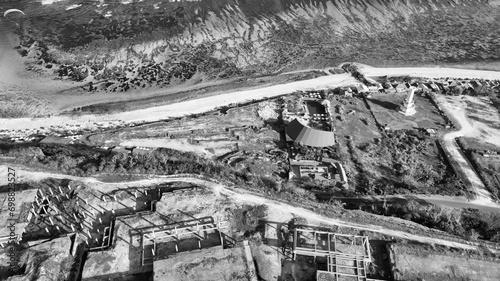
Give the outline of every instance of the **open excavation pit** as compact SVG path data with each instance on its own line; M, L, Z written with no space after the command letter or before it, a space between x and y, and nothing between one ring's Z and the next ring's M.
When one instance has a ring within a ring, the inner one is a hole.
M344 280L360 280L365 281L374 279L367 279L367 264L372 261L368 237L364 236L342 234L316 230L308 229L295 229L293 236L293 257L294 261L298 256L308 256L313 257L315 261L319 257L327 260L327 266L326 270L318 270L316 273L316 279L322 281L335 280L333 281Z
M117 278L143 278L150 279L154 275L163 276L161 280L173 280L169 276L177 276L175 272L166 273L163 267L156 267L157 263L170 263L177 260L177 254L202 253L215 251L215 256L233 255L225 249L241 247L231 236L230 224L227 220L227 211L214 208L219 200L211 191L198 188L194 186L176 188L168 185L152 187L144 190L128 189L121 189L108 192L103 198L110 198L100 202L107 208L112 208L114 226L112 236L112 249L89 249L82 276L82 280L103 280L110 277ZM180 280L190 280L179 276ZM121 209L117 209L119 204L123 205ZM223 252L218 252L219 247ZM243 257L238 259L244 261Z

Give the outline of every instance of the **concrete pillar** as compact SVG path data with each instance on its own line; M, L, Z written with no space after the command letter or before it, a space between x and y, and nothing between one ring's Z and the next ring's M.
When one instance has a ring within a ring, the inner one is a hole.
M75 229L73 224L70 225L73 232L75 232Z
M53 194L54 196L54 193L52 189L53 188L48 187L50 188L48 188L52 196Z
M116 195L113 195L114 200L117 201L117 199Z
M49 221L50 221L53 226L54 224L54 223L51 217L49 217Z
M137 192L137 190L135 190L134 193L135 198L137 198L138 197Z
M98 220L99 219L100 224L103 224L102 220L99 216Z
M50 233L50 232L48 228L46 226L45 230L49 235Z
M102 199L106 204L107 202L104 195L103 194Z
M58 188L61 194L63 194L63 192L61 186L58 186Z

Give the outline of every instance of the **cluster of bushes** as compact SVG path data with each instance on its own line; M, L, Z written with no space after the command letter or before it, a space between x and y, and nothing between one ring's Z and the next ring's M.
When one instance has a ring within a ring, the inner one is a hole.
M194 154L164 148L155 150L151 153L117 153L82 145L31 144L20 145L12 144L0 144L0 156L14 157L11 161L37 169L45 170L77 176L90 176L102 174L124 173L139 174L182 174L187 173L202 174L212 178L231 182L237 185L249 185L259 187L269 191L276 191L280 189L279 185L273 178L249 173L245 169L239 170L220 163L201 158Z
M299 196L315 201L313 194L302 188L304 183L292 181L282 182L274 177L250 173L247 168L236 169L222 163L199 157L191 153L163 148L149 153L117 153L82 145L38 144L0 144L0 156L13 157L6 160L35 169L78 176L94 176L111 174L163 174L161 175L191 173L204 175L210 178L231 183L237 186L244 186L257 189L263 192L274 194L278 196Z
M496 87L498 88L493 89L489 92L488 96L492 103L495 108L500 112L500 87Z
M378 143L369 143L358 146L361 151L365 153L363 156L373 159L378 159L377 169L381 169L385 175L384 177L375 181L370 178L360 182L358 189L366 194L395 194L418 193L436 193L448 195L467 195L467 191L466 187L446 164L438 149L433 141L420 133L411 131L399 130L383 136ZM363 172L369 174L371 168L367 165L363 165ZM359 163L363 162L359 154L353 154Z
M432 228L437 229L472 240L480 239L495 242L500 242L500 214L492 212L484 212L477 209L458 209L447 207L442 207L424 202L415 200L409 200L405 202L388 202L386 201L381 204L372 204L365 206L355 206L365 211L381 215L390 216L395 216L407 220ZM350 208L355 208L351 204Z
M346 63L342 65L342 69L345 71L349 73L355 78L360 81L366 84L370 84L366 79L364 75L360 71L358 66L352 63Z
M243 205L242 207L237 209L233 211L233 218L237 231L244 232L244 235L248 237L257 231L264 230L262 227L261 220L265 219L267 212L267 206L263 205L253 206L247 205Z
M360 71L358 66L352 63L346 63L342 65L342 69L346 72L350 73L352 76L364 84L370 86L372 86L377 85L372 82L366 79L366 78L362 72Z
M495 161L490 161L493 163L487 164L487 158L481 155L481 153L490 153L494 154L496 153L500 154L500 147L490 144L480 142L475 139L460 137L457 142L471 163L486 187L496 198L500 198L500 161L495 164Z
M67 76L70 79L74 81L81 81L87 78L89 74L89 72L87 68L83 66L69 65L60 65L58 71L57 69L57 73L59 77L63 77Z

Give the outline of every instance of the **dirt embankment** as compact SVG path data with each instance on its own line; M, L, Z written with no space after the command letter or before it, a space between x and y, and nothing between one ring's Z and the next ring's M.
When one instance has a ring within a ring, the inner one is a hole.
M394 244L389 247L389 254L394 275L394 280L418 280L441 281L473 280L482 281L492 281L499 280L500 274L499 260L466 256L465 253L456 253L452 251L440 252L434 249L428 249L423 245L416 245Z

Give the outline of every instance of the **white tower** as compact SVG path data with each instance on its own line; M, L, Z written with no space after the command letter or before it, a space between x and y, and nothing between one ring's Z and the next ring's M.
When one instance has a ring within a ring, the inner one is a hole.
M415 89L408 89L407 92L409 92L407 99L405 99L399 108L399 113L400 113L406 116L410 116L415 114L416 113L414 101L413 100Z

